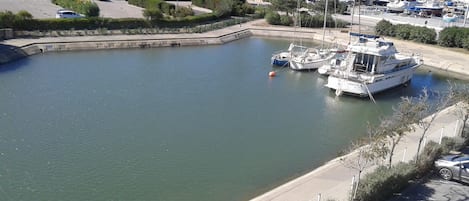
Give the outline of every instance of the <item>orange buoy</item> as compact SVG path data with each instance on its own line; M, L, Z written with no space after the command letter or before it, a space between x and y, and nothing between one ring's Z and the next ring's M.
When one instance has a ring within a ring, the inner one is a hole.
M270 71L269 73L269 77L275 77L276 76L276 72L274 71Z

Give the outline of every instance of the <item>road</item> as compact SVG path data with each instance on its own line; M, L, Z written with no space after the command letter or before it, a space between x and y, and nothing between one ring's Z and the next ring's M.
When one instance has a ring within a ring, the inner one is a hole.
M0 0L0 10L3 11L7 10L16 13L21 10L25 10L32 14L34 18L42 19L45 18L55 18L55 15L58 9L61 9L61 7L51 3L51 0Z
M115 18L143 18L143 8L128 4L128 2L124 0L111 0L105 1L93 0L98 6L100 9L100 16L102 17Z
M394 24L409 24L417 26L424 26L435 29L437 31L441 31L443 28L451 26L457 26L464 27L464 19L458 19L458 21L453 23L447 23L443 21L441 17L436 17L426 18L401 14L393 13L387 13L380 10L375 7L364 7L361 9L360 16L358 13L358 8L354 14L354 24L359 24L359 18L360 20L360 25L367 27L375 26L380 20L385 19L389 21ZM335 15L336 18L350 22L352 19L352 15ZM465 23L465 27L469 27L469 20Z
M63 8L50 2L51 0L0 0L0 10L3 11L8 10L16 13L21 10L25 10L32 14L34 18L38 19L55 18L56 11ZM130 5L124 0L112 0L106 1L92 0L96 2L100 9L100 17L121 18L143 18L142 8Z

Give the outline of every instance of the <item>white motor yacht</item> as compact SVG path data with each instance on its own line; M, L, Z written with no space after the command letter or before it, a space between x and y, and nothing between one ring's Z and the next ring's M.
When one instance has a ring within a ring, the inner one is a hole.
M411 79L416 68L422 65L423 61L419 55L405 55L398 52L393 43L382 39L377 36L351 33L352 35L360 37L357 42L348 46L348 54L344 61L345 69L337 69L329 75L328 82L325 86L336 91L336 95L340 95L344 93L365 97L378 92L400 85L408 83Z

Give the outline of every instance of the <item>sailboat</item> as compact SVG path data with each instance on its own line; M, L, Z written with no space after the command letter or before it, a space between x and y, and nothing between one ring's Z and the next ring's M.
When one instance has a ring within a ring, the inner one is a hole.
M307 48L296 44L292 42L287 50L281 50L273 53L271 59L271 64L274 66L286 67L289 66L291 58L302 53L302 52ZM295 22L295 33L297 26L301 27L300 15L299 13L300 11L299 6L300 4L298 0L297 4L298 6L297 10L297 14Z
M324 48L324 43L326 31L327 18L327 14L328 0L326 0L325 7L323 27L323 34L322 45L320 49L314 48L309 48L304 51L303 54L291 58L290 63L290 68L294 70L314 70L330 62L331 59L333 59L337 51L336 49L328 49Z
M289 48L286 50L281 50L274 53L273 54L271 58L271 64L274 66L284 67L288 67L290 63L291 58L299 55L303 53L307 48L307 47L302 46L294 44L295 43L290 43Z

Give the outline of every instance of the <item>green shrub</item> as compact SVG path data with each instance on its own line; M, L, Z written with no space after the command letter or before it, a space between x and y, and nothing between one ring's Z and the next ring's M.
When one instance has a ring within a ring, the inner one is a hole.
M280 19L280 15L276 12L268 12L265 16L266 21L270 24L273 25L279 25L281 24Z
M24 10L20 10L16 15L16 19L19 20L29 20L33 19L33 16L28 12Z
M383 20L382 20L378 22L375 27L375 34L378 35L391 36L391 37L395 36L394 24L393 26L389 21Z
M293 24L293 19L289 16L285 15L281 15L283 16L280 16L280 24L285 26L289 26Z
M163 15L161 11L157 8L147 8L143 10L143 16L148 20L152 21L157 20L161 20L163 17Z
M409 40L411 35L411 31L413 28L413 26L412 25L402 24L397 24L399 25L395 25L395 37L405 40Z
M308 14L303 13L300 15L301 21L301 26L304 27L319 28L323 27L324 21L323 15L316 15L312 16ZM346 22L342 20L335 20L331 17L333 16L328 15L326 20L326 27L328 27L335 28L335 27L339 28L343 28L347 26L348 22Z
M467 50L469 50L469 34L468 37L467 35L463 41L463 48Z
M420 178L427 174L428 174L433 167L433 163L436 159L440 157L442 153L442 146L441 146L436 143L432 141L431 141L427 143L419 157L419 161L416 162L417 169L416 176Z
M464 43L466 39L469 35L469 28L455 27L448 27L440 31L439 35L438 44L445 47L457 47L462 48L464 47Z
M253 17L258 19L263 18L264 18L267 12L265 8L260 7L256 7Z
M436 39L437 34L436 33L434 29L426 28L428 27L421 27L415 26L411 29L410 34L410 39L414 41L426 44L434 44Z
M45 19L37 20L39 19L23 20L15 21L13 26L15 30L21 30L30 31L37 30L41 31L56 30L90 30L94 29L105 28L110 30L115 29L130 29L151 27L150 23L143 19L125 18L114 19L108 18L78 18L76 19Z
M193 16L194 14L194 10L193 12L192 8L183 7L179 7L176 9L171 10L171 14L172 16L182 18L182 17Z
M416 174L416 168L414 164L404 163L400 163L390 168L385 166L381 166L377 168L374 172L367 174L357 189L356 200L365 201L387 200L389 198L393 195L393 193L399 192L409 185L409 180L414 178Z
M6 11L0 12L0 28L14 28L16 24L21 22L22 21L26 21L31 20L34 18L33 17L29 12L22 10L15 14L14 13L10 11Z
M13 12L9 11L2 11L4 12L0 12L0 28L13 28L16 20L16 16Z
M84 15L88 17L98 17L99 15L99 8L96 3L95 3L90 0L83 0L79 1L73 0L52 0L52 3L56 4L64 8L70 9L74 11Z

